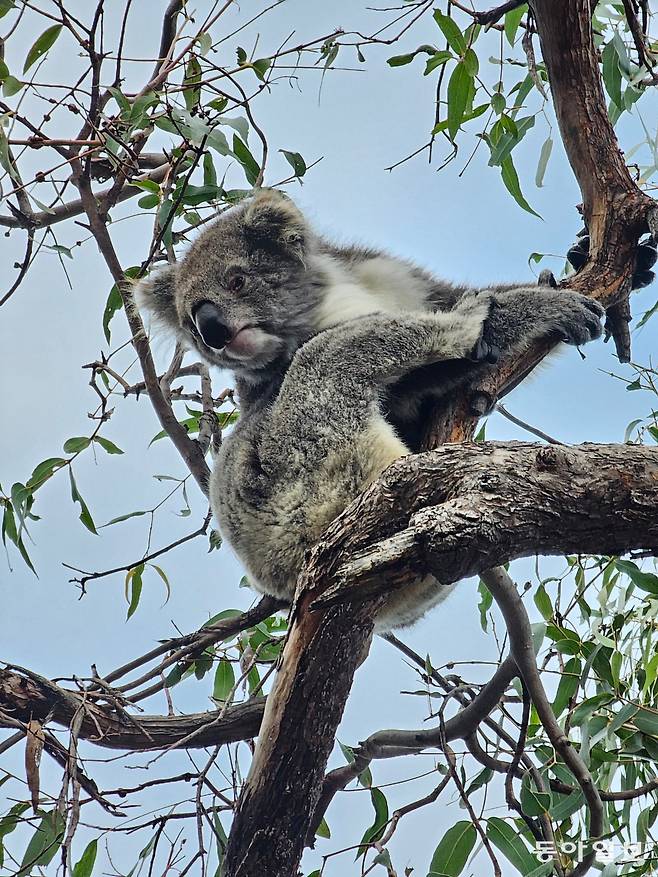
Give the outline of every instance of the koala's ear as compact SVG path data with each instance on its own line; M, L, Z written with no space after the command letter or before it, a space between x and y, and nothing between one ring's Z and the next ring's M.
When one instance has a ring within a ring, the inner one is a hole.
M245 233L254 243L268 248L275 247L302 261L309 236L309 230L303 215L291 200L281 193L272 189L262 189L255 194L244 215L244 225Z
M170 331L178 332L180 328L180 323L175 303L175 287L176 265L170 265L153 272L147 277L137 283L133 292L135 302L140 311L149 313L159 326Z

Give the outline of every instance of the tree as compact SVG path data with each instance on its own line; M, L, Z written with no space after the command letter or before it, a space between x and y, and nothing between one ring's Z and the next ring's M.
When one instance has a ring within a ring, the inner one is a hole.
M57 865L79 877L92 873L103 837L110 868L123 832L148 831L131 873L205 873L220 866L226 877L296 875L304 849L330 833L325 815L336 794L353 782L368 790L375 816L368 830L346 840L361 869L400 873L387 845L406 816L456 793L466 813L413 862L433 874L462 874L472 854L483 873L584 875L610 844L646 843L658 810L655 619L658 577L639 561L657 552L657 413L629 424L627 444L567 446L556 444L470 442L485 404L511 390L550 350L539 344L519 358L489 369L475 395L434 412L426 437L432 453L398 461L336 520L308 561L287 623L269 597L244 612L222 610L194 632L168 639L110 672L76 673L64 681L8 662L0 673L0 726L8 729L0 753L25 752L24 777L7 768L0 781L11 792L0 826L0 855L9 873L26 874ZM249 16L228 3L189 4L172 0L162 11L158 57L149 73L125 48L141 38L132 32L130 0L119 14L100 1L79 14L72 4L0 0L3 40L0 152L4 191L1 219L13 248L23 241L14 279L0 303L10 309L37 260L53 252L62 268L88 240L100 253L94 298L103 268L114 281L101 314L106 347L85 367L98 402L89 432L66 439L61 456L50 456L3 494L3 538L11 559L34 570L32 536L37 540L42 499L57 480L67 479L80 522L92 535L100 532L97 510L83 498L75 473L83 456L98 452L104 465L123 452L107 434L122 397L147 398L162 427L153 440L170 440L187 470L183 476L158 476L167 493L104 522L104 529L149 522L146 550L97 571L72 570L82 596L95 580L124 574L129 619L138 612L147 575L171 589L162 559L189 543L220 547L209 514L164 547L151 542L154 521L169 499L184 500L183 519L206 491L209 449L238 415L230 388L220 392L206 368L178 349L163 372L155 366L151 343L132 301L132 281L169 258L191 232L260 186L300 183L314 166L298 152L275 144L290 170L283 180L271 175L273 148L259 119L275 85L318 74L321 82L340 67L386 57L390 69L423 62L436 84L435 116L424 154L447 147L450 162L473 134L518 207L533 214L514 164L515 150L538 118L549 118L548 88L567 155L582 192L582 213L590 234L590 259L568 283L608 306L607 328L622 363L630 360L629 294L640 235L658 232L657 206L645 190L656 169L654 140L650 165L628 169L612 128L658 83L647 2L591 5L587 0L533 0L476 12L464 3L412 3L384 12L384 28L291 36L276 45L267 27L278 3ZM498 668L481 687L439 670L395 635L385 638L417 667L432 710L430 727L375 731L356 747L341 746L346 765L326 770L356 668L367 656L377 604L421 568L447 583L478 574L482 626L494 601L507 625ZM420 752L435 751L434 788L390 813L386 790L375 783L377 761ZM531 628L524 601L505 567L509 561L537 554L566 555L567 572L528 585L544 623ZM104 749L153 754L141 766L163 765L157 776L109 788L98 786L94 760ZM151 218L139 265L127 266L118 255L124 204L137 198L138 221ZM170 698L183 677L213 677L213 710L177 713ZM155 797L156 813L123 819L146 794L181 785L182 801ZM41 789L40 760L43 750L61 769L61 790ZM624 874L650 873L652 850L627 848ZM627 389L656 393L656 372L638 364ZM507 816L486 809L486 797L501 773ZM141 714L138 704L164 691L171 709L166 715ZM247 777L231 745L257 738ZM541 185L554 141L549 135L538 157L537 184ZM58 233L82 226L86 238L67 248ZM165 769L183 751L193 767L173 774ZM251 27L263 35L252 51L238 45ZM126 320L129 344L115 342L120 315ZM425 41L413 51L391 55L420 34ZM142 375L128 376L135 353ZM321 873L340 848L324 854ZM220 778L225 750L230 776ZM102 828L89 811L104 812ZM639 319L648 324L656 305Z

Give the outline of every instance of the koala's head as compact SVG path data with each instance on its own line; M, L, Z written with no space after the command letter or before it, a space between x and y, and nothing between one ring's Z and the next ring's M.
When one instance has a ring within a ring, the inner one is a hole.
M310 315L318 302L314 284L309 279L306 256L313 243L313 236L302 214L289 199L274 190L262 190L253 197L227 212L198 237L180 262L156 272L137 286L136 295L138 305L152 313L158 324L174 332L180 340L197 350L206 361L246 376L255 374L280 359L290 359L295 350L312 334Z

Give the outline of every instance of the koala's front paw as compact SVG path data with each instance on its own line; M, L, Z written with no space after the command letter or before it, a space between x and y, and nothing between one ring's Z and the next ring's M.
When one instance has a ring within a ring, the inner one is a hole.
M600 337L603 331L602 320L606 311L597 301L575 292L567 290L561 290L555 302L556 312L552 320L552 330L566 343L579 346Z

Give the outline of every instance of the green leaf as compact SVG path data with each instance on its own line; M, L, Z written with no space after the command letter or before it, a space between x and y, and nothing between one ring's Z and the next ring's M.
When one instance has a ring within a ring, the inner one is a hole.
M167 595L166 597L165 604L169 601L171 594L171 587L168 578L163 569L159 566L150 562L148 565L153 568L162 580L165 586Z
M602 706L609 703L613 697L610 693L604 692L584 701L575 708L571 714L571 725L577 727L581 725L586 721Z
M137 203L140 208L145 209L152 209L158 206L160 202L160 197L156 194L148 194L139 199Z
M132 128L137 128L144 127L152 121L147 112L150 109L158 105L160 98L155 92L149 92L136 98L130 105L130 111L128 112L126 120Z
M550 620L553 616L553 609L551 601L545 589L543 584L540 584L534 597L534 602L542 616L546 620Z
M69 439L64 443L63 448L64 452L70 454L76 454L87 448L91 444L91 439L87 437L74 437Z
M492 95L491 102L491 106L495 113L499 115L505 110L506 106L506 99L504 95L500 92L496 92Z
M15 877L28 877L36 866L49 864L59 849L63 838L65 825L63 818L56 810L48 813L44 813L41 822L31 839L24 854L19 872L15 872Z
M430 73L435 69L444 64L449 60L454 58L453 54L449 51L445 50L441 50L434 53L428 60L423 75L427 76Z
M527 771L523 777L521 787L520 800L523 811L527 816L535 817L539 817L550 810L552 800L550 792L539 791L535 785L530 771Z
M463 61L465 67L468 73L471 77L477 76L479 69L479 61L476 54L472 48L468 48L464 54Z
M388 803L383 793L377 788L372 788L370 792L372 805L375 811L375 817L373 823L365 832L361 840L361 845L358 850L355 858L358 859L366 853L368 848L366 845L375 841L381 837L389 818Z
M202 74L201 67L197 58L192 54L186 66L183 82L183 96L187 109L191 110L199 104L201 92L200 84L202 79Z
M143 584L142 577L145 565L142 563L127 572L125 580L125 593L126 599L129 603L126 620L130 619L138 607L141 596Z
M505 16L504 25L504 30L506 38L510 46L514 46L517 31L523 16L528 10L527 4L523 4L518 7L507 12Z
M120 455L124 453L124 451L111 441L103 436L98 435L94 437L94 441L98 443L108 454L116 455Z
M98 839L93 839L87 846L80 859L73 868L72 877L89 877L92 873L96 858Z
M445 37L449 45L459 56L463 56L467 48L465 39L461 31L458 26L452 18L444 14L439 10L435 10L433 14L434 19Z
M436 848L432 857L429 869L430 875L437 874L447 877L457 877L463 870L476 842L477 832L471 821L459 821L446 832Z
M317 837L328 839L332 838L331 837L331 833L328 825L325 819L323 818L315 833Z
M154 181L149 179L143 180L137 180L131 181L128 185L144 190L151 193L158 193L162 190L159 184Z
M265 81L265 75L270 67L271 65L271 59L267 58L264 58L255 60L251 63L251 67L254 71L257 77L261 81Z
M430 55L434 53L434 48L431 46L422 46L414 52L409 52L405 55L395 55L391 58L387 58L386 61L389 67L404 67L405 64L410 64L417 55L424 53Z
M500 165L503 159L506 158L535 124L535 116L527 116L519 119L518 123L509 115L502 115L492 129L491 144L491 154L488 164L492 166Z
M295 176L299 178L303 177L307 170L306 164L300 153L288 151L283 149L278 150L282 153L292 168Z
M23 74L40 58L50 49L57 39L62 29L62 25L58 24L46 29L38 38L34 43L28 52L23 68Z
M202 626L202 628L206 628L212 626L220 621L230 618L234 618L238 617L242 614L240 610L234 609L227 609L209 618Z
M499 817L490 817L487 821L486 833L488 838L521 874L527 875L537 868L537 860L521 839L517 829Z
M23 813L29 809L29 803L17 803L11 807L9 811L0 821L0 867L3 867L4 859L3 839L17 828L22 822L21 817Z
M4 17L10 11L15 8L14 0L0 0L0 18Z
M521 191L517 173L510 155L501 162L501 173L502 179L507 189L515 200L524 210L541 219L541 217L528 203L525 199Z
M619 65L619 58L615 44L611 41L604 48L602 54L602 74L607 93L615 105L619 110L623 110L624 106L621 89L622 83L622 77Z
M567 706L572 696L577 692L580 682L580 675L582 666L579 658L573 657L567 662L561 675L556 696L552 708L556 717L559 717Z
M449 80L447 93L448 105L447 111L448 115L448 131L452 140L454 140L463 118L467 105L472 78L463 62L459 62L454 69Z
M115 284L110 291L103 314L102 320L102 324L105 337L108 344L110 343L111 335L109 325L115 313L123 307L123 301L117 285Z
M536 186L539 188L543 187L543 182L546 168L552 152L553 142L552 138L549 136L544 142L541 149L535 179Z
M48 458L36 466L26 485L29 490L34 491L40 487L60 468L66 464L66 460L59 458Z
M222 191L221 187L214 185L209 185L197 186L190 184L185 186L182 202L187 205L192 206L197 206L202 203L210 202L216 200L221 197Z
M626 574L635 585L642 590L658 597L658 577L654 574L642 571L634 562L623 560L616 560L615 565L618 570Z
M493 597L484 582L480 581L477 588L480 595L480 601L478 605L480 616L480 622L482 630L486 633L487 632L488 624L487 614L493 603Z
M55 252L61 255L66 255L69 259L73 260L73 255L71 249L59 244L53 245L45 245L48 250Z
M123 521L130 519L134 517L143 516L150 513L147 511L134 511L114 518L99 527L100 528L110 526Z
M176 664L165 678L165 688L171 688L178 684L181 680L186 667L182 664Z
M638 729L649 736L658 738L658 712L642 708L636 712L633 718L633 722Z
M226 702L235 684L235 678L233 666L228 660L222 659L218 665L215 673L212 696L213 700L221 702Z
M207 32L203 32L198 36L197 41L199 45L199 50L202 56L205 56L212 47L212 38L211 34Z
M85 502L79 492L76 484L71 466L69 466L69 472L71 488L71 496L73 501L78 503L81 509L79 519L90 532L98 536L97 531L89 510Z
M13 96L19 92L23 88L25 84L12 75L8 75L3 82L3 95L8 98Z
M233 135L233 151L238 161L243 168L248 182L253 186L256 182L260 173L260 166L242 139L236 134Z
M515 94L514 103L514 107L509 113L514 118L523 107L525 100L534 86L534 83L532 78L529 73L526 77L510 89L509 95Z
M20 178L16 169L11 159L9 152L9 146L5 132L0 124L0 166L17 182L19 182Z
M245 143L248 141L249 128L248 121L243 117L233 117L221 116L219 120L219 124L228 126L234 129Z
M131 110L131 103L118 88L110 86L108 90L114 98L120 110L122 115L128 115Z
M203 178L204 186L210 186L208 187L218 188L217 177L212 155L210 152L205 152L203 159Z
M493 769L485 767L474 779L469 785L466 791L467 798L469 797L476 791L489 783L494 775Z

